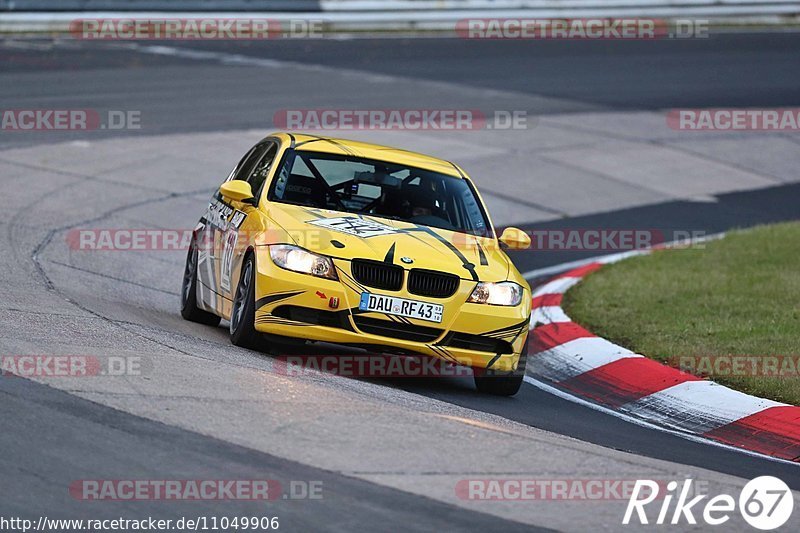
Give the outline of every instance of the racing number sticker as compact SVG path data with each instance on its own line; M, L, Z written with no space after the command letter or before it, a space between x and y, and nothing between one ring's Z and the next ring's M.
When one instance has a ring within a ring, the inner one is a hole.
M245 219L246 214L237 210L232 216L225 235L223 245L223 251L221 260L220 285L223 290L227 291L231 291L231 276L235 249L238 241L238 231Z
M234 229L227 231L225 236L222 256L221 261L221 274L220 285L223 290L227 291L231 291L231 273L235 247L238 239L238 231Z
M339 217L335 218L330 218L313 220L308 222L309 223L323 228L364 238L398 233L398 230L392 227L372 220L355 217Z
M238 230L241 226L245 219L246 215L245 213L237 210L233 215L231 219L230 226L231 226Z

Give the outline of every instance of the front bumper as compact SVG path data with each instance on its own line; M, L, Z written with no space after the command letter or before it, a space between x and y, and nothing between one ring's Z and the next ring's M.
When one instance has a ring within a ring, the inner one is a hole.
M530 295L527 289L520 305L513 307L493 306L465 303L478 282L462 280L456 293L450 298L427 298L408 293L404 288L399 291L384 291L362 286L352 278L349 260L334 260L340 280L330 280L284 270L272 263L267 246L258 246L256 250L257 277L256 282L256 329L261 332L289 337L347 345L372 346L379 350L427 355L457 364L479 368L490 368L504 372L515 370L527 336L530 314ZM413 319L393 320L383 313L359 311L358 306L362 291L440 304L444 306L442 323L435 323ZM331 308L331 298L338 298L338 308Z

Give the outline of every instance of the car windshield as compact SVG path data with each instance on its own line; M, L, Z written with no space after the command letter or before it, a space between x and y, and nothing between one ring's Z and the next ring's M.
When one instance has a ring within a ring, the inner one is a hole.
M415 224L482 236L491 236L491 231L486 214L471 185L467 180L434 172L387 162L321 153L289 150L270 190L269 200L279 202L404 221Z

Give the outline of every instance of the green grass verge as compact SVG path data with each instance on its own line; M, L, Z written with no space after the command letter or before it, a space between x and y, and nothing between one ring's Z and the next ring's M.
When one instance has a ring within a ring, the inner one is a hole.
M676 358L688 357L699 362L702 375L744 392L800 406L800 369L793 366L800 358L800 222L790 222L732 232L723 239L707 243L699 248L665 250L610 265L592 274L565 295L564 308L571 318L594 333L645 356L677 366ZM712 360L715 365L732 359L718 356L754 356L740 368L705 366ZM767 370L778 368L780 375L752 375L753 364L768 364Z

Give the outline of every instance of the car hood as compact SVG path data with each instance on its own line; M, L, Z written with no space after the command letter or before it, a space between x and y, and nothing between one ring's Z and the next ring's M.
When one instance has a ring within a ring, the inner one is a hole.
M510 261L493 238L485 238L407 222L330 210L319 209L285 204L272 204L267 215L288 234L291 242L311 251L341 259L361 258L378 261L387 261L407 268L419 268L451 273L465 279L488 281L503 281L509 278Z

